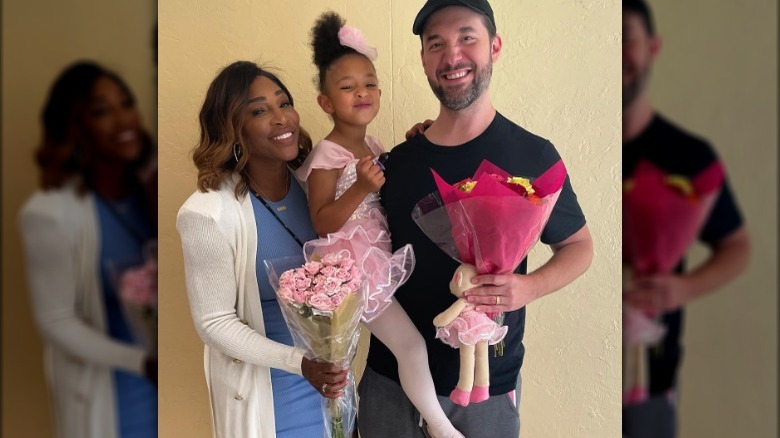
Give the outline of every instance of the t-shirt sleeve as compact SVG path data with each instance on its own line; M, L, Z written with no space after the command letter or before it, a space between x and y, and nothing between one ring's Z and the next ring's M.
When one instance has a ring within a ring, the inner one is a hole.
M714 244L725 238L740 227L743 223L742 217L728 182L726 179L716 201L699 237L704 242Z
M586 223L586 219L578 202L576 194L573 189L569 175L567 175L562 189L560 195L540 238L541 242L549 245L559 243L572 235L581 229ZM548 146L543 153L543 157L540 161L547 164L547 168L543 169L542 172L554 164L561 158L552 144L548 142Z

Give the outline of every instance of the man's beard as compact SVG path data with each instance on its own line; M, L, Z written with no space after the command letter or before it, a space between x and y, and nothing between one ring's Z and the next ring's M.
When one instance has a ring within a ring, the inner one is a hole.
M475 72L473 80L465 89L446 91L443 86L435 82L435 80L428 78L429 85L436 96L445 107L454 111L459 111L471 105L475 100L481 96L488 87L492 74L492 59L490 59L487 65L483 68L478 70L474 69L471 70ZM457 65L452 70L469 67L470 66Z
M645 87L650 73L650 68L648 66L636 76L635 80L627 85L624 84L622 96L622 107L624 109L631 105Z

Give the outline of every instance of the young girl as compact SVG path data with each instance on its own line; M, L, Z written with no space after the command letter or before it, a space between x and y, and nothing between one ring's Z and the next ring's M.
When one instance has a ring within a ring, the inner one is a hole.
M391 297L397 288L406 281L414 265L414 257L410 244L391 254L391 242L378 191L385 181L381 164L376 160L385 150L376 138L366 136L366 128L379 111L381 90L372 60L376 57L376 50L366 44L358 30L344 26L344 20L333 12L323 14L312 29L313 59L319 71L319 106L332 117L334 128L314 149L297 173L298 177L307 182L311 218L315 231L323 238L305 243L304 252L322 254L337 249L349 249L367 275L370 288L364 320L367 326L394 354L398 362L399 377L404 391L426 421L432 437L462 437L446 417L437 399L429 368L424 340L400 305Z

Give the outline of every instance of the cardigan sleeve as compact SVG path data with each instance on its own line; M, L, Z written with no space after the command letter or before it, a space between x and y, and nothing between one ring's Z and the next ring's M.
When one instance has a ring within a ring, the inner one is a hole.
M146 353L144 349L114 340L101 331L88 324L77 312L77 285L75 275L77 271L77 258L69 246L73 238L66 233L58 219L38 211L24 210L20 218L20 228L26 257L28 276L28 283L34 317L41 334L45 341L85 361L118 368L139 374L143 373L143 366Z
M284 370L301 376L301 362L304 355L304 350L272 341L240 320L236 311L238 291L235 269L236 253L227 236L219 227L214 219L208 216L183 207L177 218L177 226L182 242L185 267L186 287L195 328L203 342L231 357L250 363Z

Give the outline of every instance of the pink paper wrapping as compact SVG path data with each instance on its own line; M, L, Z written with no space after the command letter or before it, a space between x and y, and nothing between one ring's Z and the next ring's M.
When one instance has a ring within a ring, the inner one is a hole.
M513 176L484 159L472 178L478 182L471 192L467 193L446 182L433 169L432 171L438 190L419 201L412 213L413 219L427 236L452 258L462 263L475 265L478 274L503 274L513 272L540 237L558 198L566 177L566 169L561 159L531 183L541 201L538 205L492 178L489 174L496 174L502 177ZM489 318L500 320L500 314L488 313Z
M457 248L457 253L448 252L454 259L476 266L478 274L499 274L510 273L516 268L539 238L557 200L566 177L565 165L560 160L532 183L541 201L541 205L536 205L516 192L491 178L489 174L497 174L503 177L511 177L508 173L484 159L472 178L478 182L470 193L463 192L444 180L432 169L435 181L451 224L450 238ZM418 224L429 237L426 228L431 226L438 227L448 224L429 224L418 220Z
M637 274L669 273L673 270L695 239L711 209L724 179L724 173L721 163L716 161L691 181L697 199L692 200L682 195L679 190L666 183L667 174L657 167L646 161L641 161L637 166L632 178L633 187L623 194L623 256Z

